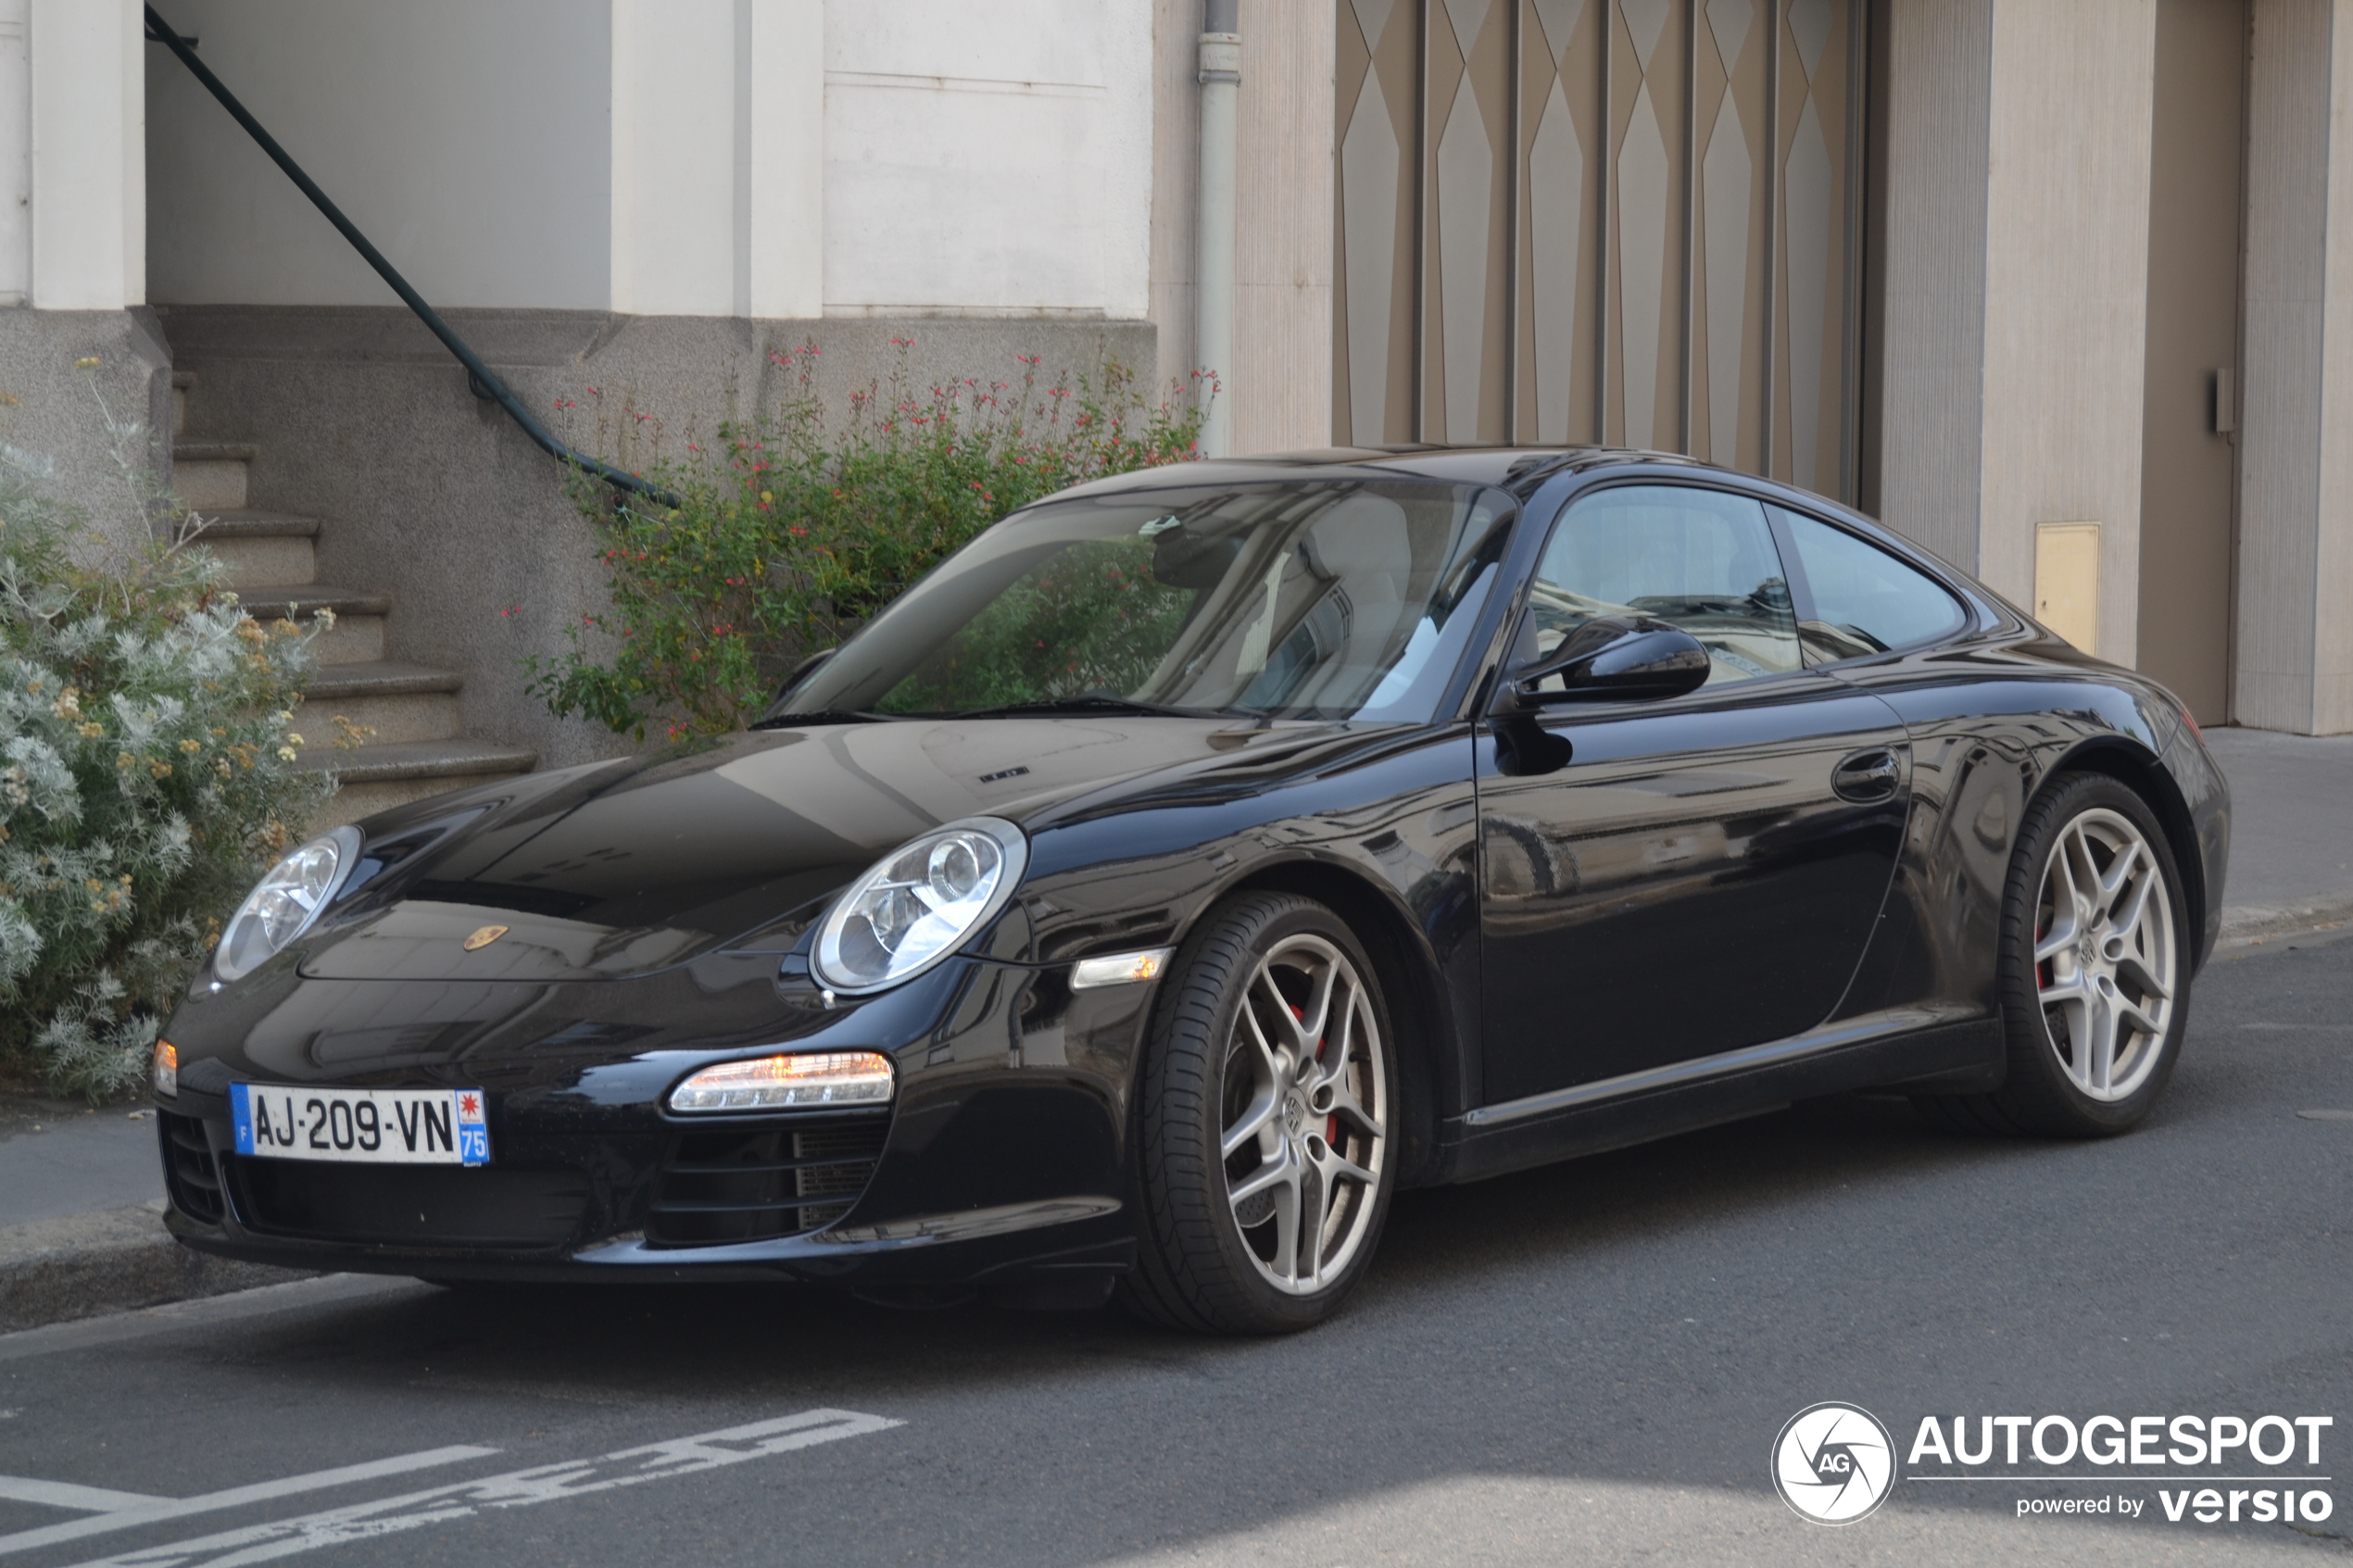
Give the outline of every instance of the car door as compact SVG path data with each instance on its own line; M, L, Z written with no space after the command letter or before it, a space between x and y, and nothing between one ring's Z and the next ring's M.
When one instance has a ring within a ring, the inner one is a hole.
M1531 716L1483 720L1478 751L1482 953L1482 1103L1490 1106L1801 1034L1829 1016L1859 962L1891 879L1907 807L1908 754L1903 724L1880 699L1806 667L1788 579L1762 504L1736 491L1646 483L1588 493L1571 504L1545 545L1513 644L1513 667L1527 668L1588 619L1631 613L1667 621L1697 638L1710 656L1706 684L1682 696L1650 702L1547 701Z

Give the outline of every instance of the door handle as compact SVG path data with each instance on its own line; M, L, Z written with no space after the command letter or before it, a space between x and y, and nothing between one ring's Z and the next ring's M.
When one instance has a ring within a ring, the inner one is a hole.
M1831 780L1834 793L1842 798L1855 803L1869 804L1887 800L1895 794L1903 777L1901 760L1894 750L1884 747L1874 747L1847 756L1834 769Z

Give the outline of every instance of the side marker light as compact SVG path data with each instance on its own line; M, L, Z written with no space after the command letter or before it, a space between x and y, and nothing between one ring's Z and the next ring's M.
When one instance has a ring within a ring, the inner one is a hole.
M167 1098L176 1098L177 1083L177 1048L170 1042L158 1039L153 1050L151 1074L153 1085L158 1095Z
M1156 979L1164 972L1175 950L1172 947L1081 960L1074 968L1070 983L1072 990L1103 987L1147 982Z

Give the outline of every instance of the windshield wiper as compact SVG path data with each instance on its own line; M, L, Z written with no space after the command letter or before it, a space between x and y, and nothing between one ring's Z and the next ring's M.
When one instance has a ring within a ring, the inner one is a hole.
M767 716L748 726L754 731L805 725L819 725L837 723L894 721L901 716L865 710L823 709L803 713L794 713Z
M1070 697L1013 704L957 713L948 716L957 720L1070 713L1122 713L1196 719L1222 717L1214 710L1172 706L1105 694L1088 694Z

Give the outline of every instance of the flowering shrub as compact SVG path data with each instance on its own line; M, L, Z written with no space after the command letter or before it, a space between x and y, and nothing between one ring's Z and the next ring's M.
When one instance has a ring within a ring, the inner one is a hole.
M826 410L813 391L815 345L771 357L794 374L794 389L774 413L720 427L715 449L690 448L688 460L654 463L648 473L682 498L675 510L635 500L617 510L600 487L583 486L580 504L604 529L611 608L573 630L573 650L559 659L530 659L534 689L558 716L581 714L643 740L650 725L675 736L732 731L758 714L799 658L835 644L950 552L998 519L1048 494L1097 477L1192 458L1204 411L1189 397L1150 405L1116 363L1077 382L1038 387L1036 357L1022 356L1018 382L966 380L913 394L905 374L903 367L888 386L852 395L844 435L828 442Z
M283 621L264 628L239 610L210 552L177 539L111 547L76 514L42 495L35 464L0 450L0 1070L43 1076L54 1090L99 1097L137 1080L162 1016L262 868L281 853L333 784L326 775L296 769L301 737L289 731L316 634ZM123 470L137 509L131 531L145 538L156 496L128 462ZM135 427L116 426L119 454L137 436Z

